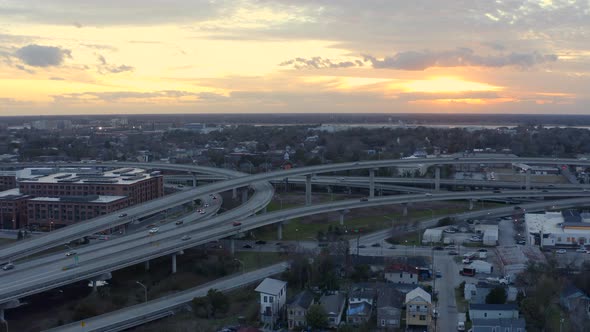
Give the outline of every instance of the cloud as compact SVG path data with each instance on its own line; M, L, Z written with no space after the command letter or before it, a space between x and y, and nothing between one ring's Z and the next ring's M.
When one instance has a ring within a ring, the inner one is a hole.
M83 26L82 24L78 22L74 22L73 25L74 27L78 28L82 28Z
M80 102L84 103L100 101L107 102L132 102L147 103L155 100L170 99L180 102L193 102L199 100L218 100L228 98L222 95L210 92L192 92L177 90L160 90L162 91L144 92L124 91L102 92L89 92L65 94L52 96L56 102L64 102L68 103L75 102Z
M15 56L29 66L38 67L43 67L58 66L62 64L66 58L71 58L71 51L69 50L51 46L46 46L31 44L18 49L15 53Z
M62 81L66 79L59 77L50 77L49 80Z
M134 71L135 69L134 67L127 65L112 65L108 63L105 57L99 54L97 56L99 61L98 70L100 74L113 73L115 74L120 73Z
M15 69L16 68L20 70L24 71L30 74L34 74L36 72L34 71L29 69L22 65L15 65Z
M401 52L392 56L386 57L381 60L369 55L364 55L364 60L370 62L374 68L385 68L405 70L424 70L431 67L455 67L466 66L489 67L499 67L514 66L524 68L531 67L538 64L557 61L558 56L553 54L547 55L543 55L536 52L530 53L514 53L499 55L482 56L475 54L473 50L466 48L458 48L458 49L447 51L423 51L419 52L415 51Z
M297 69L310 69L333 68L345 68L357 66L362 66L362 62L360 60L354 61L334 62L329 59L319 57L315 57L308 59L298 57L294 59L283 62L278 65L283 66L292 66Z

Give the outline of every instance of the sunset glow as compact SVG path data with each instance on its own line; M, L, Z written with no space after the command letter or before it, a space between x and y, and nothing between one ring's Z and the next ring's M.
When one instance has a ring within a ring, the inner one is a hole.
M30 0L7 0L0 6L0 115L24 114L147 113L195 113L242 112L261 113L300 112L428 112L437 110L440 104L466 103L472 106L472 112L585 113L590 105L590 51L586 37L590 32L590 5L583 2L524 1L517 6L496 2L487 2L473 8L466 8L464 1L430 2L428 14L403 1L327 2L275 0L263 1L154 0L143 3L132 1L82 1L77 8L65 0L44 1L42 5Z

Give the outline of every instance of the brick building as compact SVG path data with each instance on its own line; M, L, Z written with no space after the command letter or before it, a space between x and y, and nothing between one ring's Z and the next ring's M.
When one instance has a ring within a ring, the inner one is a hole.
M16 180L16 172L12 171L1 171L0 174L0 191L3 191L15 188L17 187Z
M34 228L49 230L60 228L77 222L114 212L129 206L130 200L124 196L109 196L87 195L89 196L69 197L39 197L31 198L26 202L28 223Z
M0 192L0 228L9 228L16 229L27 224L27 200L31 197L20 193L19 189L14 188Z

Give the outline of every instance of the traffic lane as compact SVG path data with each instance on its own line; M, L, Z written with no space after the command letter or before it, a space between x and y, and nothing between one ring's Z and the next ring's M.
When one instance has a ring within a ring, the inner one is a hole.
M105 255L109 255L118 250L124 249L129 250L132 241L140 241L137 245L142 245L141 240L149 236L148 231L151 225L141 225L145 227L140 231L129 233L123 236L112 236L110 240L97 240L89 245L73 246L65 249L61 252L36 258L32 260L18 261L15 264L15 269L24 270L37 266L42 265L52 264L56 262L68 262L63 258L69 258L73 262L74 257L66 257L65 254L71 251L75 251L80 260L83 255L84 260L99 258ZM212 217L217 213L219 206L208 209L205 214L195 213L182 217L188 224ZM172 222L158 226L156 225L159 229L158 233L165 233L169 231L174 230L184 225L176 225Z

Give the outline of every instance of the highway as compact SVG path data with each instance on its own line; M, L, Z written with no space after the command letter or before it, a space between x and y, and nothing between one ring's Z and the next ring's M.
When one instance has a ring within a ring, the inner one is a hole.
M290 264L283 262L250 272L233 275L172 295L164 297L109 313L48 330L46 331L77 332L86 332L90 331L111 332L124 330L136 326L174 314L174 310L188 303L194 298L206 295L209 289L215 289L226 292L243 287L265 278L281 273L287 269Z
M103 216L61 229L50 234L18 243L0 251L0 262L5 262L11 259L46 249L59 244L91 234L106 228L127 223L132 219L153 214L170 206L182 204L192 201L194 197L252 185L256 183L302 175L346 171L360 169L372 169L416 164L433 165L455 164L526 163L541 165L579 165L590 166L590 161L574 159L540 158L510 158L425 158L355 162L321 165L290 169L257 174L248 176L234 171L200 166L156 163L123 163L103 162L92 165L87 163L45 164L50 167L136 167L152 169L163 169L187 172L195 174L199 172L231 177L231 179L199 187L155 200L123 210L128 216L124 218L117 218L116 214ZM28 164L0 164L5 167L25 166L38 166L42 164Z

